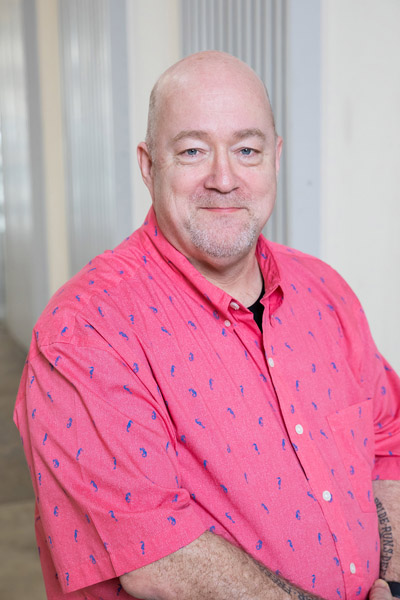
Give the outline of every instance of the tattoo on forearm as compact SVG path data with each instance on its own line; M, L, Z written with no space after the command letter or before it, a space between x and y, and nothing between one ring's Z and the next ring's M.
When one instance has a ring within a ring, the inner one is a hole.
M380 577L385 577L388 566L392 558L394 549L394 542L392 529L389 518L380 500L375 496L375 501L379 523L379 531L381 546L381 552Z
M299 600L315 600L315 596L310 595L305 592L298 589L294 587L287 581L281 578L274 573L267 570L264 571L270 579L279 587L286 592L290 596Z

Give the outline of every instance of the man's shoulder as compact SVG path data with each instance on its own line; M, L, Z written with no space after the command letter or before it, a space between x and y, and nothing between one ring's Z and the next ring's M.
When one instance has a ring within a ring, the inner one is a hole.
M310 272L316 272L317 274L321 271L326 271L331 273L340 278L342 277L327 263L318 257L285 245L274 242L268 241L262 236L261 238L263 242L273 255L279 266L288 270L292 269L294 270L300 266L310 270Z
M113 250L108 250L94 258L69 280L52 296L37 322L34 331L36 342L39 347L57 342L67 343L77 336L77 329L94 328L96 319L101 319L105 313L102 307L113 304L118 306L120 296L126 293L126 289L128 285L135 289L133 283L136 278L140 278L143 270L145 270L147 261L146 253L136 232Z
M313 287L313 289L319 289L325 295L340 299L345 297L358 303L358 299L349 285L343 277L331 266L320 258L303 252L293 248L276 242L266 241L264 237L264 241L272 254L275 260L280 273L282 283L288 285L294 284L296 282L305 287Z

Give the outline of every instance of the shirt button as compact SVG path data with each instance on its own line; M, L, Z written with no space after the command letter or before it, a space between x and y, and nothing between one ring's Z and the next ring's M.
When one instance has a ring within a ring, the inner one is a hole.
M240 308L238 304L235 302L233 301L230 303L230 307L234 309L234 310L238 310Z
M274 367L274 361L272 357L271 357L269 358L268 359L268 363L270 367Z
M332 497L331 493L327 490L325 490L322 495L323 499L328 502L330 501Z
M295 427L295 429L296 433L300 435L303 434L304 430L301 424L297 424Z
M356 567L354 563L352 563L354 562L350 563L350 572L353 574L357 573L356 572Z
M230 327L231 323L229 320L225 320L224 323L226 327Z

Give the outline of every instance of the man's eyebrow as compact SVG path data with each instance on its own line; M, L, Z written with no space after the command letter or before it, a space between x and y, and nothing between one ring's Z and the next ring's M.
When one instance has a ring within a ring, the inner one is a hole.
M257 137L264 141L266 140L266 136L260 129L256 128L249 128L251 129L246 129L235 132L233 137L237 140L239 141L250 137Z
M176 143L183 139L189 138L194 139L205 140L209 139L209 135L206 131L202 130L182 130L172 139L172 143ZM266 139L266 135L258 128L250 128L248 129L241 130L234 132L233 137L236 141L240 141L246 138L254 137L258 137L263 143Z
M176 143L182 139L188 138L201 139L201 140L205 139L209 137L206 131L198 130L182 130L172 139L172 143Z

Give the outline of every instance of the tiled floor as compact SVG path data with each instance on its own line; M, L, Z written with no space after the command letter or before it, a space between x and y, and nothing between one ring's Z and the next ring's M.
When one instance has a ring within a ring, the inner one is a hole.
M46 600L46 596L38 557L34 532L34 506L33 491L18 432L12 420L12 416L16 394L25 358L25 352L12 342L0 322L0 472L1 476L0 495L0 600Z

